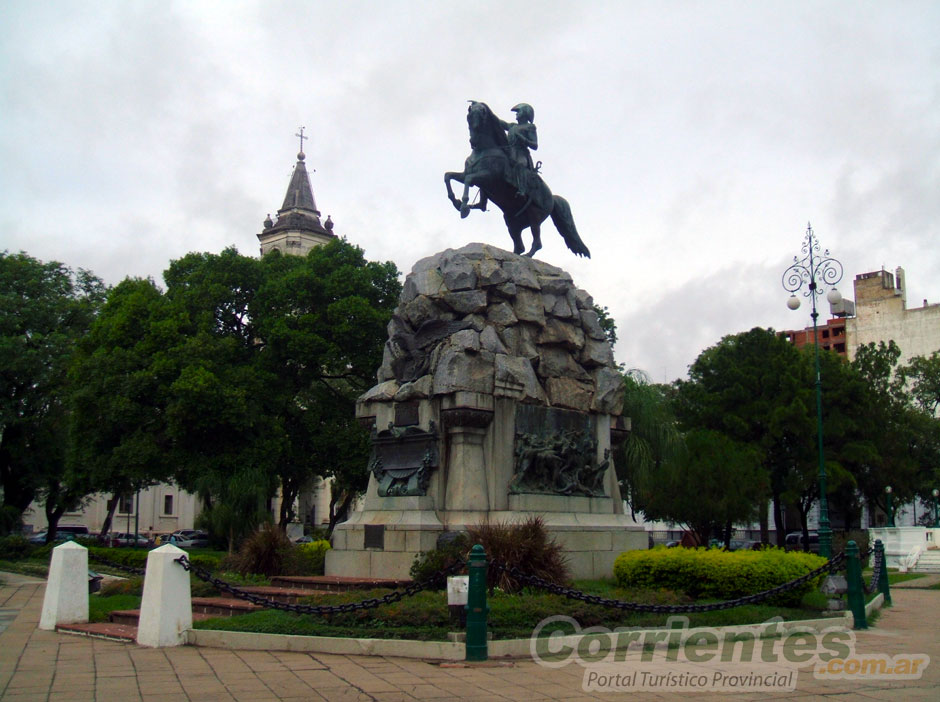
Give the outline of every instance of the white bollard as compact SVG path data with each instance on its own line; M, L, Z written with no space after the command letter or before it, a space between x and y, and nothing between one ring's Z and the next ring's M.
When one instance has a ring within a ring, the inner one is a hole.
M148 555L138 628L137 641L139 645L151 647L163 647L176 646L185 643L185 632L192 628L192 610L189 573L175 560L187 553L170 543L151 551Z
M39 627L44 630L54 630L58 624L82 623L87 622L89 617L88 586L88 553L86 548L73 542L67 542L53 548L52 553Z

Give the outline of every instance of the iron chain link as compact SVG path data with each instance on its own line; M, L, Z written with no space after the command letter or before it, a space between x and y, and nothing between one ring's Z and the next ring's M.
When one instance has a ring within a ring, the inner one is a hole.
M429 588L448 575L461 569L467 564L463 561L458 561L427 579L407 586L378 598L370 598L359 602L334 605L313 605L284 603L259 595L247 592L218 578L213 577L210 572L189 562L185 555L174 560L187 571L221 591L248 602L271 609L276 609L301 614L325 615L377 608L383 605L395 603Z
M703 612L723 610L743 605L757 603L774 596L797 588L824 573L831 572L840 568L845 558L845 553L840 553L822 566L798 578L765 591L722 602L704 604L672 605L662 605L646 604L610 599L588 594L574 589L558 585L537 576L528 575L516 567L510 567L496 561L490 563L491 567L504 571L521 582L575 600L587 603L621 610L662 614Z
M97 562L114 569L130 573L136 575L145 575L145 569L139 568L116 562L94 554L89 551L89 558Z

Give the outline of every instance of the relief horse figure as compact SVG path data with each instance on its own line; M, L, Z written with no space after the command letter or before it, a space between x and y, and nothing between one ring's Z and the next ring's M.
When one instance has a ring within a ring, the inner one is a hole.
M444 176L448 197L464 219L472 209L486 210L487 203L491 201L501 210L514 245L514 253L522 254L525 250L521 234L528 227L532 233L532 246L525 256L533 256L541 247L540 228L543 221L549 216L570 250L580 256L590 257L590 252L581 239L576 229L568 202L560 196L553 195L536 170L525 171L526 195L521 195L510 170L514 165L509 157L510 146L500 120L483 102L470 101L467 118L470 135L471 153L462 172L447 172ZM454 180L464 185L461 200L456 198L450 183ZM479 188L479 202L469 205L469 191L471 187Z

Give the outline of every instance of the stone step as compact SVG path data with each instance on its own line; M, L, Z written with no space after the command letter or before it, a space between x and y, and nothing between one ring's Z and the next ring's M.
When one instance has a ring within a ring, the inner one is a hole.
M364 590L380 588L394 589L404 587L412 583L411 579L391 579L336 576L276 576L271 579L272 586L284 588L336 592L344 592L352 590Z
M296 604L300 599L318 595L332 594L326 590L307 589L294 587L254 586L238 587L240 591L257 595L279 602L291 604Z
M137 626L127 624L107 622L56 625L56 632L124 642L136 642L137 632Z
M109 621L114 624L124 625L132 627L136 630L139 622L140 610L115 610L109 613ZM193 621L202 621L220 616L221 615L194 611L192 615Z

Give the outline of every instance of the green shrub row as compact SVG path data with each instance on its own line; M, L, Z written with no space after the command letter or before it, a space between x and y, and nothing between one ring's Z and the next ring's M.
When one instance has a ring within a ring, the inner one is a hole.
M695 599L729 600L771 589L800 577L824 564L826 560L813 554L772 549L728 552L719 549L658 547L650 550L624 552L615 560L614 574L620 587L664 588L684 591ZM768 599L766 603L787 606L797 606L804 595L818 587L823 577L819 576L795 589Z
M90 546L89 551L90 567L94 567L95 559L100 558L129 567L140 568L145 568L149 551L144 549L120 548L114 548L95 546ZM225 554L219 553L187 553L187 557L190 563L194 565L210 571L217 571Z

